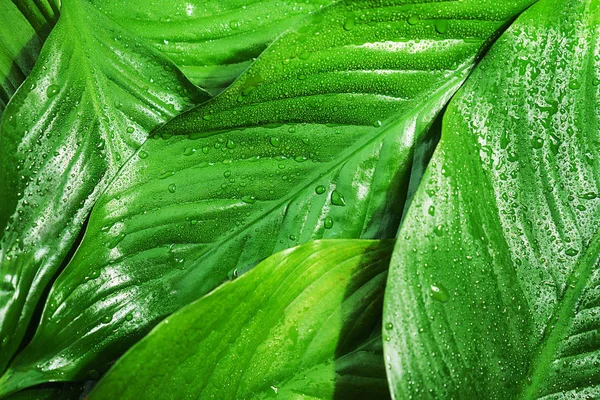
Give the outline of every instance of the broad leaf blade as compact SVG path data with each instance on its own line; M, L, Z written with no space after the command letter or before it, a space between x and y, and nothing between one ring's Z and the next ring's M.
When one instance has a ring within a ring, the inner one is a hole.
M314 399L384 399L389 398L379 331L384 289L393 241L332 240L313 242L272 256L248 273L169 317L123 357L92 392L91 399L177 399L186 398L209 399L309 398Z
M94 208L85 237L73 260L55 283L35 338L13 365L14 380L29 374L37 379L83 379L90 369L103 369L162 318L217 287L229 277L244 272L275 252L319 238L392 238L396 234L406 196L414 148L442 108L466 78L477 56L507 20L529 3L511 2L489 8L477 2L434 2L412 5L390 2L355 1L336 4L306 19L302 26L285 34L266 51L245 75L219 97L161 129L162 139L151 140L127 163ZM436 19L453 17L443 24Z
M73 244L93 204L108 182L145 139L149 131L205 96L176 70L175 66L157 51L139 42L86 3L78 0L64 1L60 20L43 48L39 61L22 90L13 98L4 115L0 127L0 192L2 196L0 207L0 271L2 275L2 287L0 291L0 371L5 367L19 344L40 296L57 271Z
M600 323L597 313L600 239L597 228L600 216L599 150L600 63L597 56L600 43L599 12L598 3L582 0L542 0L521 16L492 49L451 104L445 117L442 139L402 227L390 270L383 321L392 328L384 332L386 357L390 360L389 378L395 398L467 398L522 399L596 398L600 396L597 333Z
M332 2L332 0L296 0L292 1L266 0L248 2L247 0L220 0L208 1L204 0L156 2L121 0L91 0L97 7L110 17L158 49L173 60L192 81L214 94L219 93L233 82L274 39L309 14Z
M44 41L58 16L58 4L55 0L34 2L29 0L22 1L0 0L0 118L10 99L31 71Z

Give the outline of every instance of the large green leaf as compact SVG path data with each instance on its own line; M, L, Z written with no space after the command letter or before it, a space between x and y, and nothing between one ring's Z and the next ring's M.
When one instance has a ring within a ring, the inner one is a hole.
M600 152L600 3L588 0L542 0L521 16L493 48L449 107L445 118L442 139L402 227L390 270L384 315L385 354L389 363L389 378L395 398L552 399L593 399L600 397L599 289L600 285Z
M66 0L63 5L60 20L45 44L37 64L21 90L11 100L0 125L0 230L0 273L2 277L0 289L0 371L5 367L19 344L41 295L69 252L93 204L108 182L145 139L149 131L197 101L207 97L187 81L179 71L156 50L145 46L81 0Z
M0 118L9 100L31 71L44 41L57 18L59 5L57 0L46 0L38 1L26 0L20 1L0 0Z
M170 57L192 81L215 94L220 92L238 77L267 46L274 39L310 13L332 2L334 0L210 0L178 0L149 2L145 0L89 0L102 11L134 33Z
M478 1L431 2L411 5L398 1L352 1L338 3L307 18L302 26L279 38L231 88L208 103L163 128L160 139L148 140L95 205L84 240L69 265L54 284L35 338L12 365L13 381L83 379L89 369L102 370L162 318L208 292L236 273L242 273L277 251L320 238L395 238L405 199L415 144L421 141L432 120L465 79L479 53L504 24L529 2L513 1L491 7Z
M394 241L342 240L326 240L313 242L274 255L240 278L225 285L166 319L122 358L94 389L89 399L260 399L278 397L285 399L387 399L389 395L385 373L380 330L382 304L390 256Z

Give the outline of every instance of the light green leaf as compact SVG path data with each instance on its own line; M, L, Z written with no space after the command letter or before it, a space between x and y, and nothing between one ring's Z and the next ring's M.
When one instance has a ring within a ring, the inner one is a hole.
M109 181L145 139L149 131L192 104L208 97L188 82L176 68L157 51L140 43L85 2L78 0L66 0L63 4L60 20L45 44L38 62L23 87L10 102L0 125L0 230L0 354L0 372L6 366L21 340L40 297L66 257L78 235L92 206Z
M448 399L452 398L519 399L591 399L600 397L599 295L600 239L598 229L600 220L600 58L600 3L587 0L542 0L524 13L495 45L447 109L441 141L401 229L392 262L385 303L384 322L392 328L384 331L386 356L389 361L389 378L395 399Z
M25 0L20 1L0 0L0 118L9 100L31 71L41 49L43 42L57 19L59 6L58 0L43 0L39 1Z
M265 399L270 398L297 399L384 399L389 398L381 345L380 324L384 290L393 241L330 240L313 242L274 255L240 278L223 286L163 321L146 337L123 356L92 392L90 400L107 399Z
M334 0L261 0L257 1L239 0L185 0L148 2L144 0L89 0L112 19L144 39L173 60L192 81L214 94L219 93L233 82L274 39L309 14L332 2Z
M90 369L101 371L163 317L204 295L235 274L241 274L275 252L319 238L395 238L412 168L414 146L422 141L432 121L468 75L478 55L505 24L529 2L512 1L490 7L478 1L444 1L410 5L399 1L353 1L338 3L307 18L302 26L280 37L233 86L207 104L179 118L160 131L164 139L149 140L125 166L95 206L81 247L53 286L37 335L11 366L12 381L35 382L84 378Z

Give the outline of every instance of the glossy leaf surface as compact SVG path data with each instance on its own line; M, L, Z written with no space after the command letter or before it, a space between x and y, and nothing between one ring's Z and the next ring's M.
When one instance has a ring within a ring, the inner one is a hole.
M21 1L1 0L0 5L0 118L9 100L31 71L45 39L58 16L58 2L54 0L40 1L25 0Z
M415 143L419 143L435 117L469 73L476 57L503 25L527 4L510 1L496 6L482 5L479 1L437 2L409 5L398 2L355 1L337 4L309 17L299 29L290 31L275 42L231 88L210 102L161 129L162 139L148 140L95 205L82 245L53 287L35 338L16 360L9 379L27 381L82 379L90 369L102 370L161 319L280 250L319 238L394 238L406 197Z
M192 81L214 94L219 93L233 82L274 39L309 14L332 2L332 0L261 0L257 1L237 0L185 0L165 1L127 0L91 0L99 9L172 59Z
M389 399L383 359L380 326L384 289L393 241L341 240L312 242L274 255L243 276L225 285L166 319L122 358L94 389L89 399L180 399L185 398L208 399L260 399L278 397L286 399L365 399Z
M525 12L494 46L452 102L445 117L442 138L399 234L385 296L384 324L392 328L384 332L390 384L395 398L584 399L600 397L599 297L600 238L598 230L600 213L600 115L599 2L582 0L542 0Z
M140 43L85 2L78 0L63 1L60 20L45 44L38 62L21 90L14 96L4 114L0 128L0 191L2 198L0 205L0 272L2 279L0 290L0 371L5 367L19 344L40 296L61 265L78 235L92 206L109 181L146 138L149 131L197 101L208 97L188 82L172 63L155 50Z

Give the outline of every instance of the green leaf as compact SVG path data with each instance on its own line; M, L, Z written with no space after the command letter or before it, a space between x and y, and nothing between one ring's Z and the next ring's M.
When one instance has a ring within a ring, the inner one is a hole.
M141 0L91 0L97 7L115 21L120 23L171 58L192 81L214 94L219 93L233 82L276 37L297 23L308 14L332 2L334 0L295 0L291 1L271 0L247 1L249 0L186 0L150 2Z
M20 342L41 295L65 259L77 237L92 206L109 181L146 138L148 132L192 104L208 97L185 79L182 74L156 50L145 46L83 1L68 0L63 3L60 20L45 44L38 62L23 87L10 102L0 125L0 192L2 196L0 207L0 273L2 277L0 289L0 371L4 369Z
M41 49L43 43L57 18L59 6L58 0L46 0L38 1L24 0L20 1L0 0L0 118L10 99L31 71Z
M240 278L223 286L163 321L146 337L123 356L92 392L90 399L179 399L186 398L209 399L260 399L276 397L287 399L365 399L389 398L381 345L380 324L384 290L393 241L341 240L328 240L312 242L274 255Z
M171 139L150 139L125 166L95 206L81 247L53 286L35 338L12 365L13 381L84 379L89 369L102 370L161 319L205 294L235 274L241 274L275 252L319 238L395 238L410 177L414 146L422 140L432 121L468 75L477 56L499 29L528 3L508 2L490 7L478 1L436 2L408 5L397 2L350 1L337 4L307 18L302 26L281 36L232 87L213 100L167 125L160 134Z
M44 387L38 387L24 390L3 398L5 400L80 400L82 397L82 393L89 392L89 383L84 384L52 384L44 385Z
M384 311L384 323L390 326L384 348L389 364L389 378L394 398L588 399L600 397L599 285L600 149L600 9L597 2L584 0L542 0L525 12L492 49L451 104L445 117L442 139L402 227L392 261Z

